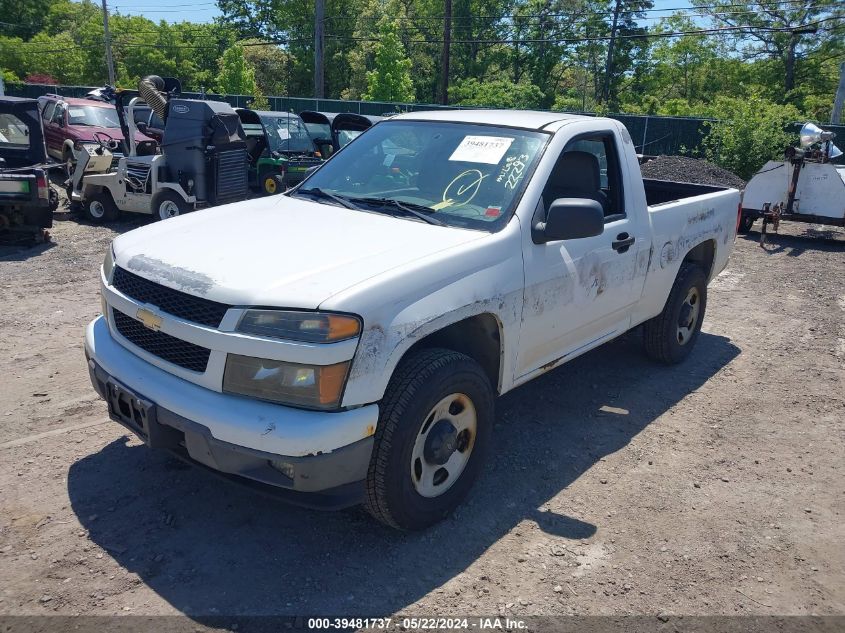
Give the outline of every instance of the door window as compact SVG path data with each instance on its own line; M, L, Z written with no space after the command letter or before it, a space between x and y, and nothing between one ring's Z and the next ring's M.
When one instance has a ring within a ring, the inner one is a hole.
M596 200L602 205L606 223L625 218L624 201L619 159L613 135L608 132L577 137L565 147L552 171L543 194L544 205L547 209L556 198L584 198Z
M42 113L42 119L46 122L50 122L56 107L56 102L50 100L45 107Z
M51 119L51 122L57 125L62 125L64 116L64 107L61 105L57 105Z

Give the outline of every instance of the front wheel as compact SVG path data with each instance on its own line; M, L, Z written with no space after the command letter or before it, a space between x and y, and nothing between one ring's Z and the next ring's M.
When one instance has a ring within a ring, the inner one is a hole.
M380 414L367 480L367 509L378 520L390 526L405 530L423 529L441 520L464 499L481 470L490 439L494 413L494 393L487 376L479 364L466 355L446 349L427 349L416 352L401 362L391 380L380 407Z
M646 353L653 359L666 364L675 364L681 362L689 355L697 340L705 314L707 298L706 274L699 265L691 262L684 262L679 271L663 310L659 315L644 323L644 341Z
M266 195L273 195L284 192L286 188L284 178L282 175L265 172L261 177L262 192Z
M152 203L152 213L155 219L162 220L178 216L189 211L188 205L179 194L172 190L164 190L154 196Z

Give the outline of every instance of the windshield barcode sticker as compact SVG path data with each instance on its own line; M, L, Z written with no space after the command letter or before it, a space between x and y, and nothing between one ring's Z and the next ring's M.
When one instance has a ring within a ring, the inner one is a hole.
M513 142L514 138L470 135L464 138L449 158L450 161L481 163L495 165L499 163Z

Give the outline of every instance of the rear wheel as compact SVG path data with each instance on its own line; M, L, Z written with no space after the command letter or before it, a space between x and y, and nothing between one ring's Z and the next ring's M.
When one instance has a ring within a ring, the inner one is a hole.
M162 220L178 216L189 211L188 205L179 194L172 190L164 190L154 196L152 203L152 212L155 219Z
M705 314L707 297L706 274L699 265L686 261L681 266L662 313L644 323L644 341L646 352L651 358L666 364L677 364L688 356L697 341Z
M406 530L422 529L440 521L463 500L482 468L493 425L494 393L486 374L474 360L463 354L444 349L427 349L415 353L401 362L390 382L382 403L367 480L367 509L378 520L393 527Z
M116 220L119 214L119 210L115 204L111 195L107 190L102 190L89 196L83 208L84 214L87 219L94 223L101 223Z
M51 211L55 212L58 208L60 201L59 194L56 188L51 184L49 187L49 207Z

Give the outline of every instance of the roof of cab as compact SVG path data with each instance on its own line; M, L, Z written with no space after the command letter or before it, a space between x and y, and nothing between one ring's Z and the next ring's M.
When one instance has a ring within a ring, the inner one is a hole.
M591 118L585 116L543 111L495 109L455 109L447 110L415 111L390 117L394 120L422 120L456 122L511 126L527 129L541 129L548 125L559 121Z

